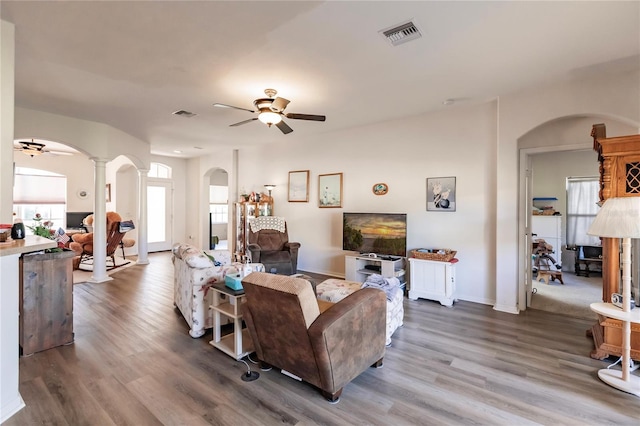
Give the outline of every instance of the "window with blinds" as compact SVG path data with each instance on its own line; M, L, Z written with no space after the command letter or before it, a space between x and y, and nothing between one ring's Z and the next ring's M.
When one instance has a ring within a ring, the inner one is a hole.
M66 196L67 180L65 176L43 170L23 168L16 168L13 195L13 207L16 217L20 217L27 226L34 226L33 219L38 212L44 220L51 220L54 224L52 229L65 228Z

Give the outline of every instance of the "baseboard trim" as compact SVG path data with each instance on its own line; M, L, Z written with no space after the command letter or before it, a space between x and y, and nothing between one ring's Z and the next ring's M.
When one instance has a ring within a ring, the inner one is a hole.
M0 424L4 423L7 420L19 411L26 406L20 394L18 393L16 398L14 398L10 401L6 402L0 409Z

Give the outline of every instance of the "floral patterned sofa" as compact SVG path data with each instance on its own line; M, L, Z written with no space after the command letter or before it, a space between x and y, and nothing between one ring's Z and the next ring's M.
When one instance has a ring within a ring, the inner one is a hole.
M224 282L226 273L236 273L242 269L242 263L232 263L230 251L222 250L216 250L209 252L221 265L216 267L209 257L205 255L203 251L195 246L179 242L172 247L172 260L174 267L174 304L181 312L190 327L189 333L194 339L203 336L206 329L213 328L211 311L212 293L209 289L214 283Z
M343 299L350 294L362 288L363 284L359 282L350 281L338 279L327 279L316 286L317 298L326 301L336 303ZM393 292L392 300L387 299L386 330L386 341L385 343L388 347L391 343L391 337L398 327L403 325L404 310L403 305L404 296L402 291Z

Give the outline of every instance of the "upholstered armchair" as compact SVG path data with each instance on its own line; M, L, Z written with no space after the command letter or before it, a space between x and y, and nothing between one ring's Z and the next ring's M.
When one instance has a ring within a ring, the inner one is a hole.
M242 280L247 302L243 304L243 316L252 339L257 357L263 368L272 366L285 371L320 389L324 397L331 402L337 402L345 386L371 366L381 367L385 353L386 295L381 289L365 288L353 293L334 304L316 299L310 282L302 278L255 272L248 275Z
M272 216L261 216L256 218L250 219L249 224L247 248L251 256L252 262L264 264L266 271L284 275L291 275L297 273L297 268L298 250L301 243L293 242L289 242L287 227L284 218Z
M242 269L243 264L231 261L231 252L224 250L208 251L215 258L216 263L200 249L192 245L184 243L176 243L172 248L172 262L174 266L174 304L183 316L189 326L189 333L191 337L196 338L203 336L208 328L213 328L213 316L211 306L213 302L213 292L209 288L216 283L223 283L227 273L236 273ZM224 322L229 318L224 317Z

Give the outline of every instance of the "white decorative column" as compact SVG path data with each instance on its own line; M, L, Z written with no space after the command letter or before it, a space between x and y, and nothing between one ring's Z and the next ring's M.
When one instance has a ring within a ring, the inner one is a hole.
M95 196L94 202L93 263L93 272L89 281L97 283L113 280L106 274L106 244L107 246L106 235L107 231L106 226L106 166L107 160L93 157L94 164L94 172L95 186L94 190Z
M19 253L4 256L0 254L0 316L0 423L5 421L25 406L24 402L19 392L19 307ZM15 28L13 24L0 20L0 223L12 223L13 197L13 150L14 128L14 89L15 67Z
M147 208L148 210L147 201L147 184L148 170L142 169L138 169L139 182L138 189L139 187L138 206L139 223L138 230L138 257L137 264L149 264L148 255L148 221L147 219L148 215Z
M0 223L13 223L13 177L14 151L13 147L14 137L14 86L15 72L14 68L15 58L15 26L7 21L0 21L0 168L1 172L0 183Z

